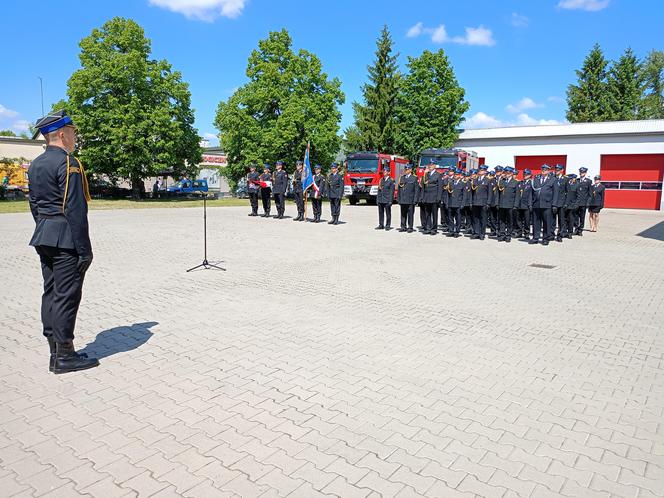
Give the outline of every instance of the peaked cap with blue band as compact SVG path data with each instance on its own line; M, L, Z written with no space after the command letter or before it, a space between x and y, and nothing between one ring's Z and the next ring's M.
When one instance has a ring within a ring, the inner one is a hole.
M35 127L44 137L47 134L57 130L65 126L73 124L71 117L63 110L61 110L43 117L36 122Z

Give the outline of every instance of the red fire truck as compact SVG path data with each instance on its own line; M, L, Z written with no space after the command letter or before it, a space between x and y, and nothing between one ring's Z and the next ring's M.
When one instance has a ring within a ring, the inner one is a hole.
M477 153L454 148L450 149L443 149L429 148L421 151L418 155L418 167L417 171L418 177L422 176L427 165L432 161L437 165L438 171L444 166L466 170L477 169L479 166L479 160Z
M364 199L369 203L375 203L378 190L378 185L382 176L382 171L389 166L390 170L390 176L396 181L403 172L408 160L402 157L388 154L379 153L375 151L360 152L352 153L347 156L346 167L344 178L344 195L348 198L351 205L355 205L360 199Z

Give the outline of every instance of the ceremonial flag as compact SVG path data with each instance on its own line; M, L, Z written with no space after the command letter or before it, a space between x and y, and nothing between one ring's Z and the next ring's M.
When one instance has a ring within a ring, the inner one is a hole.
M308 142L305 153L304 160L302 176L302 182L303 192L306 193L307 189L313 185L315 190L318 192L318 188L315 184L313 179L313 175L310 163L310 147Z

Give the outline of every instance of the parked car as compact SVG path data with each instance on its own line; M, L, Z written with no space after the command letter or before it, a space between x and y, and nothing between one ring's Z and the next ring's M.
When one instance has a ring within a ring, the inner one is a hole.
M248 194L247 179L243 177L243 178L239 179L235 190L235 194L237 198L249 198Z
M208 190L208 185L207 180L203 179L192 180L184 179L179 181L175 184L167 188L167 195L172 196L190 196L207 194Z
M91 179L90 184L90 193L92 198L126 198L131 196L131 189L119 187L113 183L103 179Z

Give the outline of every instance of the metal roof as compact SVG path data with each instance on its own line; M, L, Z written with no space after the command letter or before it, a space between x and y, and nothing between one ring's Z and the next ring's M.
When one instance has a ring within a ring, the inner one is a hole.
M463 130L458 140L504 139L521 138L558 137L616 135L643 134L664 134L664 119L644 120L601 122L528 126L520 126L496 128L473 129Z

